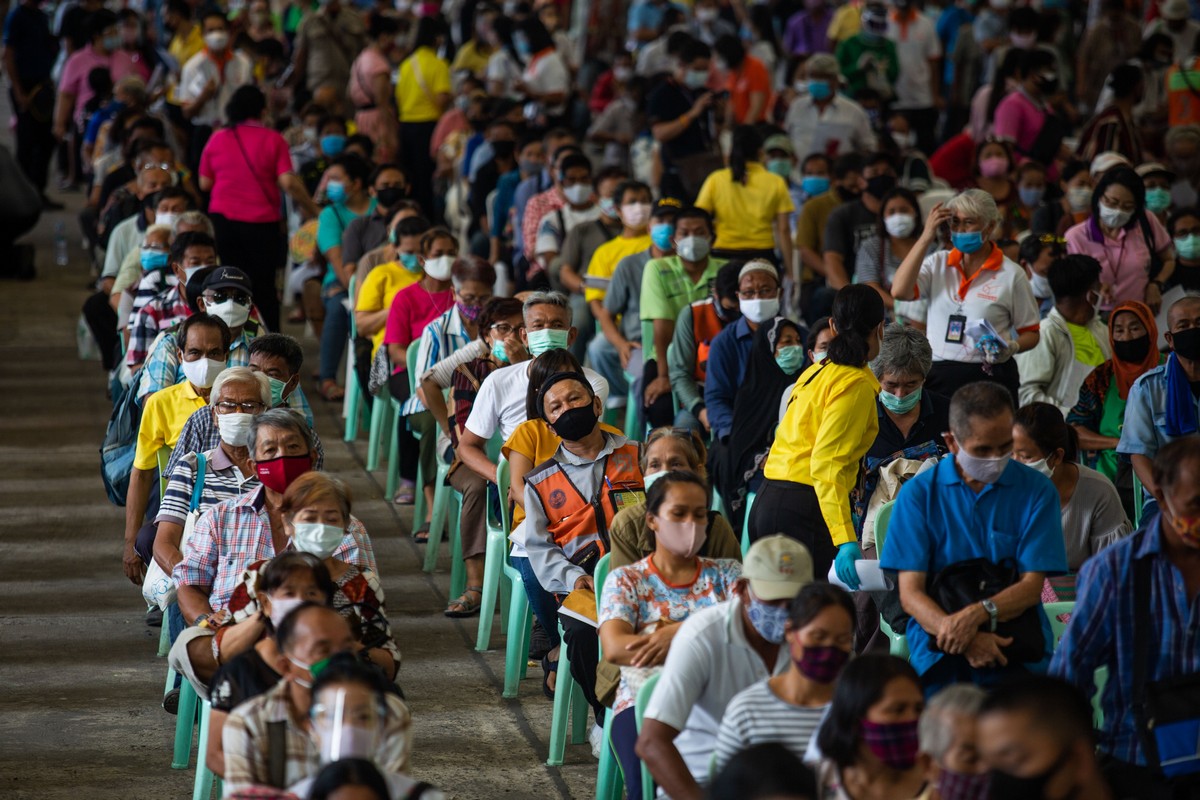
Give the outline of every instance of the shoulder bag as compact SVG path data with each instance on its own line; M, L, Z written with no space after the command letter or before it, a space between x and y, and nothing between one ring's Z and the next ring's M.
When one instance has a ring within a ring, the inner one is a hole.
M1019 574L1016 564L1009 558L998 564L987 559L979 558L955 563L938 572L932 579L928 588L928 594L944 611L951 614L989 598L1018 582ZM1035 604L1013 619L997 623L996 635L1013 638L1012 644L1002 649L1008 661L1026 663L1042 661L1045 655L1045 644L1039 605ZM937 649L936 642L931 641L931 647Z

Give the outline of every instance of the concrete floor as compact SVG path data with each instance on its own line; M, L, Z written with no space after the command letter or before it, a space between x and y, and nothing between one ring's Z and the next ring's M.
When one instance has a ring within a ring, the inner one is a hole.
M99 363L78 360L74 335L89 276L71 210L44 215L28 238L38 247L37 280L28 283L0 282L0 604L0 798L116 798L130 800L190 797L194 772L169 768L175 719L160 708L166 663L154 657L160 630L143 624L144 601L120 571L123 511L108 503L98 474L98 450L111 409L105 397L105 377ZM407 537L412 511L382 500L383 474L364 471L365 442L342 443L340 407L313 401L328 470L349 482L355 496L354 511L371 533L393 628L404 658L399 677L415 719L412 775L439 786L452 798L589 798L593 793L596 766L587 745L568 746L563 768L545 767L552 706L540 692L540 669L532 669L517 701L501 699L504 639L496 621L491 652L473 651L477 621L445 619L449 559L445 544L438 572L430 576L419 569L424 550ZM53 230L61 220L73 241L71 264L61 269L53 263ZM316 340L309 339L305 375L315 370ZM61 196L70 207L79 208L79 194Z

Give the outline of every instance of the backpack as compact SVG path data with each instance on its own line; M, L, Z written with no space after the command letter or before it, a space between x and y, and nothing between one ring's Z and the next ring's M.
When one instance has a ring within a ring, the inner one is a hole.
M130 384L116 399L100 449L101 475L109 499L113 504L121 507L125 506L133 464L143 407L138 403L136 390L142 370L138 369Z

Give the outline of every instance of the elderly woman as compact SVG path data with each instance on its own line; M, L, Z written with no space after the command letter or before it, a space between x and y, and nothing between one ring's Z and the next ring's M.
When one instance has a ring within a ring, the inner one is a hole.
M918 725L919 751L931 761L930 772L936 775L933 780L941 800L975 800L986 796L989 777L978 754L976 746L976 719L987 693L973 684L956 684L943 689L930 698Z
M1024 269L1008 258L994 242L1004 224L994 198L984 190L970 189L932 208L921 236L905 258L893 280L891 294L897 300L929 299L926 333L932 348L933 363L926 380L930 389L949 397L959 387L982 379L1002 383L1016 399L1019 387L1019 371L1011 356L1032 348L1038 343L1040 318L1036 300ZM924 255L935 243L938 229L949 225L952 249Z
M171 574L178 588L178 602L185 621L190 625L171 648L170 664L188 679L207 698L207 684L220 663L212 636L232 618L227 608L246 567L285 551L292 539L283 517L283 495L295 480L313 467L312 434L303 416L289 409L269 409L254 417L247 429L246 442L251 462L261 484L257 489L209 508L198 520L193 536L184 545L182 558ZM360 521L350 517L343 537L330 555L363 569L376 570L370 539Z
M631 800L642 797L639 761L635 748L637 737L633 708L637 693L646 680L659 672L681 623L696 611L730 599L742 569L737 561L699 556L710 523L708 488L704 480L693 471L670 471L660 475L648 490L644 507L644 518L655 546L651 554L635 563L614 569L601 589L599 632L605 661L620 667L621 678L613 706L612 742L626 778L626 795Z

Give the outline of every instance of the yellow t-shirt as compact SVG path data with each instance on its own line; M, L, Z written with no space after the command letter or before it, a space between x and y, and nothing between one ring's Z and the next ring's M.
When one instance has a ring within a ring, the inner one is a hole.
M603 300L616 268L624 257L645 251L652 245L649 234L644 235L628 238L620 236L605 243L595 250L585 275L585 298L587 302Z
M859 33L861 29L861 7L860 3L850 2L835 11L827 32L827 36L831 42L842 42Z
M543 419L533 419L520 424L502 446L501 451L507 459L513 451L530 459L535 467L552 458L563 441ZM511 526L514 528L524 520L525 514L523 507L515 505ZM601 421L600 430L619 435L621 431ZM523 497L524 486L516 487Z
M1093 367L1103 364L1107 358L1099 343L1088 327L1066 322L1067 327L1073 341L1075 360Z
M869 368L838 365L826 360L805 370L794 385L787 410L777 429L775 439L764 466L764 475L769 480L789 481L814 487L822 513L835 546L857 540L850 514L849 496L857 482L861 460L876 438L878 431L876 399L881 386Z
M441 117L442 112L434 100L439 94L451 94L451 75L449 65L428 47L421 47L400 65L395 91L400 123L434 122Z
M452 74L465 70L478 77L483 77L486 73L489 60L493 50L485 45L481 46L476 40L472 39L462 46L457 52L451 67Z
M775 221L780 214L789 214L795 210L786 181L781 177L768 171L760 164L752 162L747 164L745 185L735 182L730 169L726 168L711 173L702 186L695 204L713 215L716 231L715 249L758 249L773 250L775 246Z
M163 447L174 447L185 423L192 413L208 404L206 400L197 394L188 380L183 381L155 392L146 399L139 428L133 465L136 469L147 470L157 468L157 451Z
M397 261L392 261L378 265L370 271L364 281L357 300L356 311L371 312L390 309L392 301L399 291L419 281L422 276L422 271L412 272ZM382 345L386 330L386 325L372 335L373 348L372 355Z
M190 59L204 48L202 26L196 22L187 36L182 38L176 35L172 38L168 46L168 53L174 59L181 69ZM168 100L174 105L179 103L175 96L175 87L171 86Z

